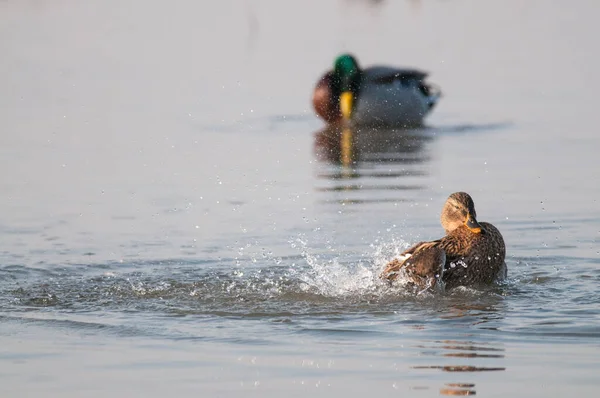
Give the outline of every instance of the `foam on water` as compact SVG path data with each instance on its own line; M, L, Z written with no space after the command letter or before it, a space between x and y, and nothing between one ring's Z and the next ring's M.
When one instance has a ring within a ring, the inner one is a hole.
M361 256L358 261L347 261L338 253L328 256L313 253L306 240L298 239L294 241L301 253L299 257L284 260L282 264L272 264L269 258L243 266L237 265L238 261L225 260L211 266L196 266L184 262L148 263L143 270L127 268L119 264L104 264L70 268L37 277L34 271L27 272L22 278L6 278L0 287L0 294L13 310L17 311L33 307L51 307L75 310L102 310L108 307L148 309L160 310L164 306L182 305L192 308L206 306L214 309L227 308L233 303L256 307L269 300L270 307L303 301L308 303L334 300L342 302L378 299L399 293L379 278L379 274L388 261L399 254L407 245L404 241L396 241L372 244L373 251ZM5 273L16 275L8 269Z
M397 288L405 286L408 281L402 278L392 287L379 277L386 264L393 258L400 257L400 253L408 247L407 242L395 239L390 242L377 242L371 245L373 251L364 255L363 260L349 263L341 262L339 258L323 259L319 256L310 253L310 249L305 242L299 240L303 248L302 255L306 262L308 268L296 273L298 280L302 282L301 286L303 290L321 295L325 297L336 297L345 298L354 296L358 297L366 295L381 297L391 293L400 293Z

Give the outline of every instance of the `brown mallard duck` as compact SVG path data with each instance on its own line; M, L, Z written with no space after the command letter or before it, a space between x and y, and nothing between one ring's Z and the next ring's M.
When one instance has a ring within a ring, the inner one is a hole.
M396 259L388 263L380 277L392 281L397 279L399 275L405 275L418 286L429 284L435 285L435 281L441 278L447 290L459 286L486 285L506 276L505 251L505 245L504 240L499 230L490 223L477 221L474 203L470 195L464 192L457 192L450 195L443 208L441 215L441 223L447 235L440 239L429 242L419 242L401 254L402 260ZM445 259L443 267L438 267L441 256L440 251L444 251Z
M363 126L367 125L397 127L408 127L421 125L425 116L433 109L441 95L440 90L433 85L424 81L428 73L416 69L400 68L384 66L374 66L361 69L355 57L349 54L342 54L335 60L333 69L329 71L320 79L315 87L313 95L313 105L316 113L328 123L334 123L345 119L351 121L355 125Z

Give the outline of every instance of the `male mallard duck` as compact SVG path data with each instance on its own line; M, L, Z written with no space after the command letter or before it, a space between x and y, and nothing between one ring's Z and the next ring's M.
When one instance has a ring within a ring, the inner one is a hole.
M423 81L428 73L413 69L402 69L390 67L378 66L361 69L353 55L343 54L335 60L334 69L328 72L320 79L315 88L313 96L313 105L317 114L325 120L330 123L349 118L355 125L379 125L397 127L421 126L424 117L432 110L441 95L440 90Z
M412 281L420 286L427 283L433 286L440 275L447 289L462 285L490 284L497 279L505 277L506 273L504 240L499 230L490 223L477 221L473 199L465 192L457 192L450 195L443 208L441 216L441 223L446 232L446 236L438 240L418 243L401 254L406 260L392 260L386 267L381 276L385 279L392 281L400 275L405 275ZM445 254L445 265L438 269L440 248ZM400 270L407 267L405 271Z

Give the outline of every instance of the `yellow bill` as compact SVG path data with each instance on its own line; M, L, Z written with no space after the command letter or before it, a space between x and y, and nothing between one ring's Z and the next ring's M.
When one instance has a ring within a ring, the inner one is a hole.
M353 104L353 95L350 91L346 91L341 94L340 99L340 109L344 120L349 120L351 116L352 112Z

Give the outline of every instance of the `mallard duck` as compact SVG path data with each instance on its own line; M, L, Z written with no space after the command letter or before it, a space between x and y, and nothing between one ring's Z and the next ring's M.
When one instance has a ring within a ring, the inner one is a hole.
M490 284L498 279L506 277L505 250L504 240L499 230L490 223L477 221L474 203L470 195L464 192L457 192L450 195L443 208L441 215L441 223L446 232L446 236L438 240L427 242L419 242L401 254L402 260L394 260L388 263L381 276L385 279L392 281L400 275L404 275L417 284L423 285L422 279L433 285L440 275L446 289L450 289L458 286L466 286ZM438 268L439 260L431 260L440 257L440 249L445 253L444 267ZM407 267L407 271L401 271L403 267ZM418 278L414 276L417 272Z
M421 125L424 117L433 109L441 95L440 90L424 81L427 73L414 69L404 69L381 66L375 66L364 69L360 68L355 58L349 54L342 54L335 61L333 70L327 72L318 82L314 90L313 99L313 105L316 113L330 124L345 119L350 120L356 125L362 125L400 127L411 127Z

